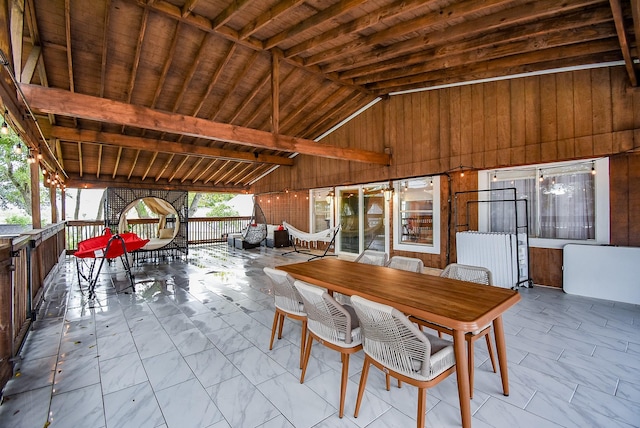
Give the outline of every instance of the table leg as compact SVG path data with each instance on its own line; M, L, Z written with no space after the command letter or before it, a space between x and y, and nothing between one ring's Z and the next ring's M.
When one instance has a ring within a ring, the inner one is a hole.
M465 332L454 329L453 333L454 351L456 362L456 370L459 396L462 425L463 428L471 428L471 417L470 394L469 375L467 363L467 356L465 336Z
M505 396L509 396L508 373L506 349L502 316L498 316L493 322L494 331L499 364L500 368L501 380L502 378L503 393Z

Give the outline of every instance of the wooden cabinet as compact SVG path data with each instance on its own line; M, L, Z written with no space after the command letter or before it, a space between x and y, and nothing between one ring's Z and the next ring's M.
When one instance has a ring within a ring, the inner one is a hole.
M275 230L274 233L274 247L278 248L281 247L286 247L290 246L288 230Z

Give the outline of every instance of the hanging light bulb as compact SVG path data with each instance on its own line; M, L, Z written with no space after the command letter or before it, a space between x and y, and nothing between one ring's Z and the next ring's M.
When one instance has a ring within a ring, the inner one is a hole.
M0 133L4 135L8 135L9 134L9 130L8 125L6 120L6 116L8 113L9 112L5 109L3 116L3 123L1 128L0 129Z
M497 172L494 172L493 179L494 182L497 181Z
M29 154L27 158L27 162L28 164L32 164L36 162L36 160L34 156L30 153Z
M17 154L22 154L22 148L20 143L17 143L14 147L14 153Z
M594 162L592 162L591 174L594 175L596 175L596 171Z
M43 158L43 156L41 152L39 150L36 157L38 160L42 160Z
M540 182L544 181L544 177L542 172L541 170L539 180Z
M433 177L430 177L430 182L429 184L432 188L433 184Z

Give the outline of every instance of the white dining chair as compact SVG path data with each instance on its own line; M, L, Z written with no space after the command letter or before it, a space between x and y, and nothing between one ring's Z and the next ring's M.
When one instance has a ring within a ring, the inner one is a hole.
M393 307L368 300L355 294L351 299L359 319L362 332L365 359L361 375L354 417L358 416L367 380L370 364L399 381L405 382L418 388L417 428L424 428L426 415L426 389L436 385L455 371L455 356L452 342L423 332L409 320L407 316ZM390 388L387 378L387 391Z
M364 250L354 261L358 263L371 264L369 265L385 266L388 260L388 256L386 252L383 252L375 250Z
M424 265L422 260L417 258L408 257L402 256L393 256L386 265L387 267L414 272L421 273L423 272Z
M443 271L440 276L442 277L455 279L487 285L493 285L491 273L489 269L482 267L454 263L448 265ZM474 342L483 337L485 338L494 374L497 372L497 368L490 336L493 325L489 324L477 330L466 334L465 339L467 343L468 355L468 364L470 388L470 397L473 398L474 384ZM439 336L443 333L451 334L451 330L438 324L427 322L423 320L414 319L419 325L428 327L438 331Z
M344 413L344 403L348 378L349 356L362 349L362 344L358 319L353 308L339 303L323 289L301 281L295 281L294 285L302 297L308 318L308 327L309 335L305 348L305 353L300 382L303 384L314 339L327 347L341 353L342 368L339 413L341 419Z
M272 350L276 329L278 329L278 339L282 338L283 325L286 317L300 321L302 322L300 353L300 368L302 368L307 329L307 317L301 297L294 287L294 279L286 272L271 268L265 266L264 272L273 281L274 289L275 311L270 341L269 350Z

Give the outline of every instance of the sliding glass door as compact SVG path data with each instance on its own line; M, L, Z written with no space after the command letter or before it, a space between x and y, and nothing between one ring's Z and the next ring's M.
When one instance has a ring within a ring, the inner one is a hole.
M370 249L388 252L388 216L387 210L388 206L383 195L384 184L370 184L358 186L336 188L337 220L341 227L337 242L337 252L357 255L366 249Z

